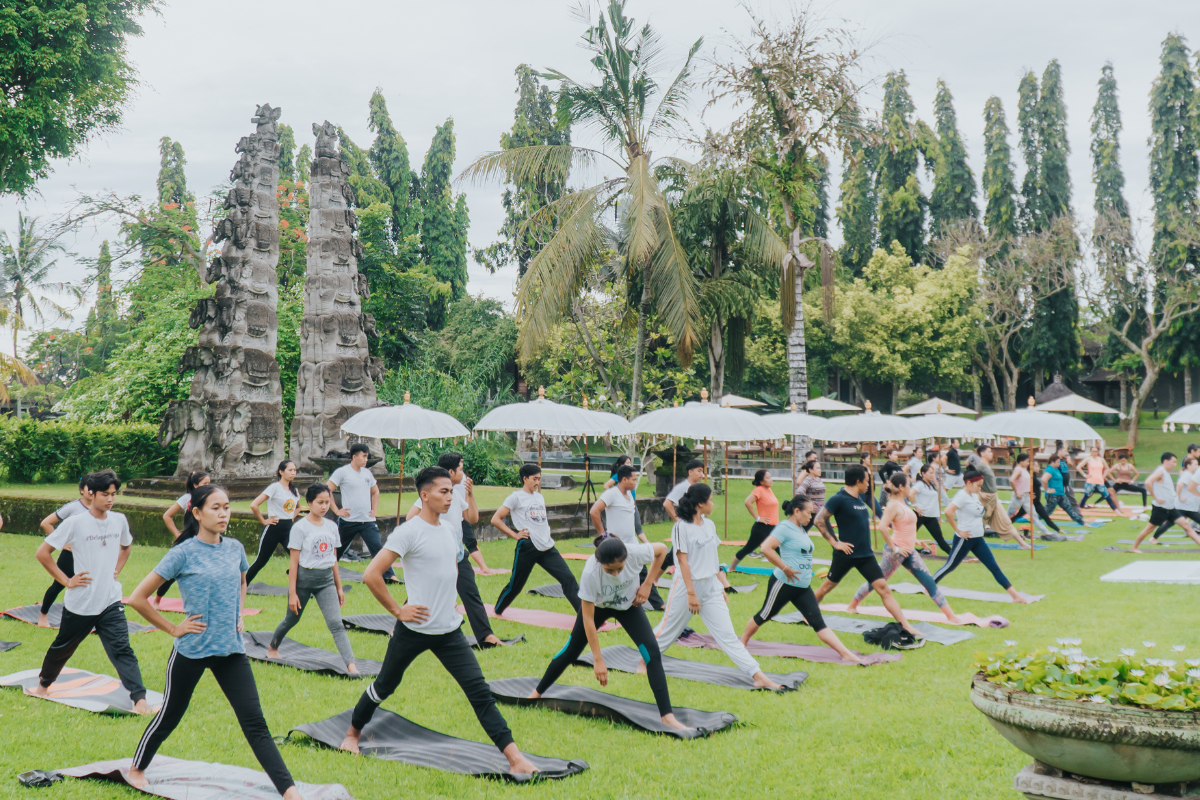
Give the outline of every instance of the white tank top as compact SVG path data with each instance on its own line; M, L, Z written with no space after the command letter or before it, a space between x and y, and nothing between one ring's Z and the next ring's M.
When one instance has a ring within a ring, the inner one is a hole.
M1174 482L1170 472L1161 466L1155 471L1159 477L1152 485L1153 497L1153 505L1168 509L1174 509L1176 496Z

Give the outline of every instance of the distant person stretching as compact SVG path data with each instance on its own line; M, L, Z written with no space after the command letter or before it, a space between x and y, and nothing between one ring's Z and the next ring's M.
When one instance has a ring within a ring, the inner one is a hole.
M1152 499L1151 515L1147 524L1137 537L1131 549L1134 554L1140 552L1140 545L1152 531L1159 535L1173 525L1178 525L1192 539L1200 545L1200 538L1184 515L1177 507L1177 494L1171 472L1177 464L1177 458L1173 452L1164 452L1160 459L1160 466L1154 470L1144 484Z
M1140 474L1134 464L1130 463L1127 455L1121 454L1118 458L1116 463L1109 468L1106 477L1114 482L1112 488L1113 493L1128 492L1141 495L1143 508L1148 504L1147 492L1144 485L1136 481Z
M1028 603L1015 589L999 567L984 537L985 506L980 498L983 475L973 469L968 469L964 475L964 488L958 491L945 511L946 518L955 533L949 558L933 577L938 584L969 555L973 554L992 574L994 578L1011 596L1014 603L1023 604Z
M367 468L369 449L366 444L360 442L350 445L351 462L336 469L327 482L331 494L341 488L341 507L336 500L332 500L331 507L337 518L341 545L337 551L339 561L346 549L356 537L361 536L372 557L378 554L382 545L376 517L380 494L376 479ZM390 582L398 580L390 567L383 579Z
M47 537L53 534L57 525L76 515L87 513L93 499L87 487L87 482L90 475L84 475L78 483L79 498L66 503L41 521L40 526ZM37 623L39 627L49 628L48 614L53 604L67 585L55 579L46 590L40 609ZM56 563L59 570L69 579L74 576L74 564L73 557L69 544L61 548Z
M1087 508L1087 502L1093 492L1099 493L1105 500L1113 511L1120 511L1115 497L1111 495L1106 485L1106 478L1109 468L1107 463L1103 458L1099 447L1093 447L1090 452L1090 456L1085 460L1081 460L1077 467L1077 471L1085 481L1080 508Z
M491 520L492 525L516 542L511 576L507 585L501 590L494 607L495 615L501 615L523 589L534 566L539 565L561 585L565 596L578 614L580 608L579 583L555 546L548 520L544 496L540 493L541 469L535 464L524 464L519 471L523 487L510 494L494 514ZM514 528L507 526L503 520L511 514Z
M747 542L737 552L730 566L730 570L735 570L738 564L758 549L779 522L779 501L773 491L773 477L769 470L761 469L755 473L753 481L754 488L745 501L746 510L754 520Z

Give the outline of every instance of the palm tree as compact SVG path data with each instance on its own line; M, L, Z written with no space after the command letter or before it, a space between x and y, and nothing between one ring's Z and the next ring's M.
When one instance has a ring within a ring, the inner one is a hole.
M80 300L84 299L81 289L69 283L52 282L47 279L57 266L57 259L50 256L66 252L55 237L42 235L37 226L37 218L25 216L19 213L17 242L14 246L7 233L0 231L0 276L6 284L7 322L12 329L13 343L13 359L18 360L18 333L27 328L26 313L39 323L45 320L44 307L52 310L61 317L69 317L68 310L44 293L69 294Z
M553 182L564 184L572 166L591 167L605 160L620 168L620 176L571 192L544 207L525 224L548 234L548 241L531 260L517 292L516 313L522 324L519 344L523 355L529 356L571 309L571 303L583 290L588 273L605 259L605 251L615 251L626 281L638 291L638 322L630 410L636 415L640 405L648 319L652 307L673 339L681 362L687 366L699 341L699 306L694 278L677 236L668 205L655 176L651 150L660 137L677 132L691 79L693 59L703 40L694 43L679 73L664 87L656 79L664 52L658 35L648 24L638 29L625 13L625 0L611 0L592 25L590 8L580 7L579 18L589 26L583 37L584 47L595 54L591 62L601 78L596 84L580 83L554 69L541 76L558 82L558 112L565 123L586 125L601 137L600 150L570 145L535 145L487 153L467 168L460 177L481 181L502 178L508 183ZM610 229L606 217L610 211L619 225Z

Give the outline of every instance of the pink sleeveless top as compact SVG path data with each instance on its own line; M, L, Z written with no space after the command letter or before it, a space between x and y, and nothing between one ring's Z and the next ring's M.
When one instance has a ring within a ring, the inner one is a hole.
M1098 457L1094 457L1089 460L1087 468L1087 482L1094 485L1103 485L1106 469L1106 465L1103 459Z
M892 540L896 545L907 548L915 548L916 540L916 532L917 514L911 509L906 507L896 516L892 523L893 527Z

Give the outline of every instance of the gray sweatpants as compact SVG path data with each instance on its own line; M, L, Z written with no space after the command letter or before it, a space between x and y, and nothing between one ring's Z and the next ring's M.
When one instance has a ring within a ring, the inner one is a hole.
M321 569L309 569L300 567L297 573L297 592L300 603L300 613L296 613L289 607L285 616L274 632L271 642L272 647L277 648L289 631L298 624L309 599L315 597L338 651L347 666L355 662L351 645L342 622L341 611L333 578L333 568Z

